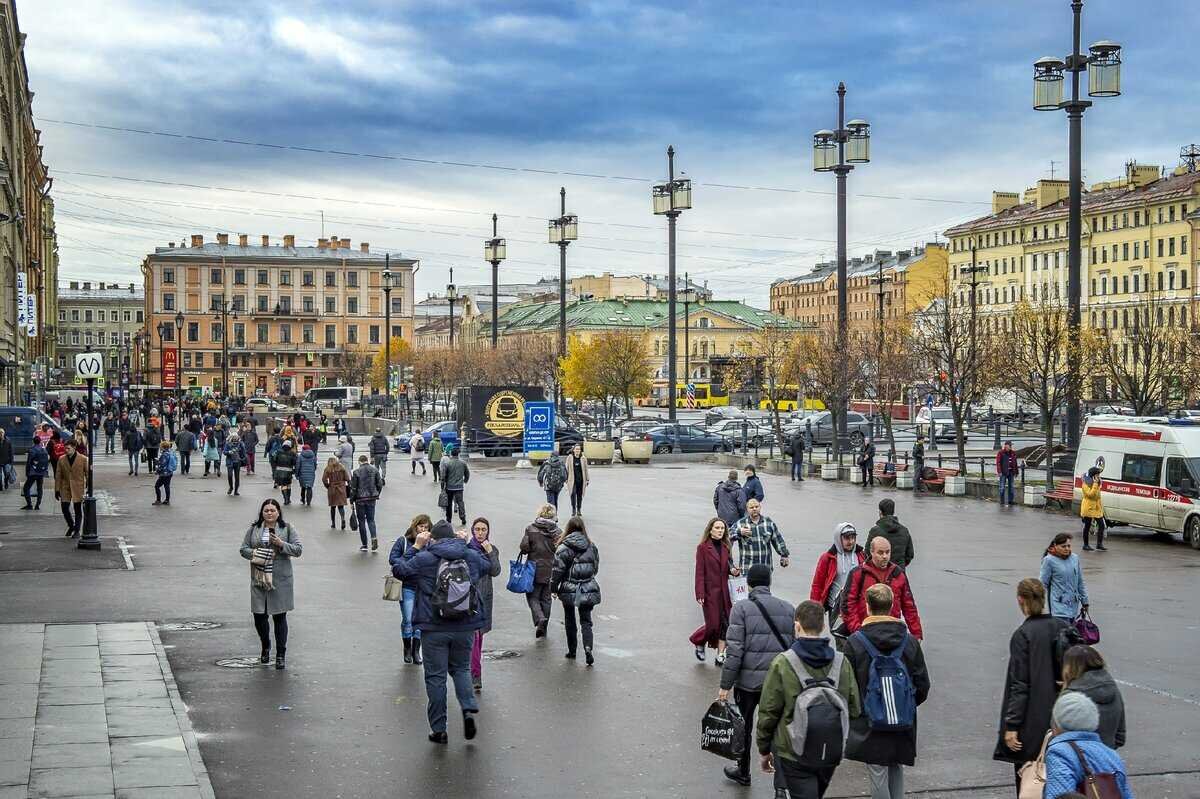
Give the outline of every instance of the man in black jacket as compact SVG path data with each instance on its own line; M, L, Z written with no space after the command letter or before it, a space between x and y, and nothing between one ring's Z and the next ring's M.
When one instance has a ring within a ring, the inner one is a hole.
M905 569L912 564L915 558L915 553L910 532L907 527L899 522L895 512L895 505L893 499L885 498L878 503L879 519L869 532L866 543L866 550L870 552L871 542L874 538L882 536L888 540L891 545L891 561Z
M386 437L382 432L380 427L376 427L373 435L369 443L369 450L372 460L372 464L380 473L384 477L386 477L386 466L390 446Z
M910 679L916 706L922 704L928 697L930 682L920 644L916 637L909 634L904 622L890 615L894 600L892 590L885 584L872 585L866 592L868 614L859 631L846 639L846 654L852 664L865 711L869 701L869 686L872 657L862 638L866 639L882 657L892 654L902 647L902 661ZM851 720L846 750L846 758L866 763L871 783L873 799L904 799L903 765L914 765L916 754L916 716L910 729L884 730L871 729L870 713L864 712L860 717Z

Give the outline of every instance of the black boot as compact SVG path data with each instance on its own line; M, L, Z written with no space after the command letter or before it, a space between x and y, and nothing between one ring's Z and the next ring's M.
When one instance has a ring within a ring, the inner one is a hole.
M743 786L751 785L750 776L747 772L743 772L737 765L731 765L724 768L724 773L727 778L736 783Z
M270 646L268 645L263 647L260 656L260 663L264 665L269 663L270 659Z
M407 664L413 663L412 648L412 639L408 638L402 639L403 647L403 662Z
M424 663L421 656L421 639L415 637L412 641L412 662L415 664L420 665Z
M286 668L285 663L285 656L283 652L277 652L276 661L275 666L276 670L283 670Z

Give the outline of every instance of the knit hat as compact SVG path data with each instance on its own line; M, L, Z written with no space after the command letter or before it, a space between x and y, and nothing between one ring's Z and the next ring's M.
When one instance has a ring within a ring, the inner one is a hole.
M450 523L444 520L439 520L433 527L431 531L431 535L434 540L440 540L454 538L454 530Z
M1098 729L1100 720L1099 711L1094 702L1084 694L1076 691L1067 691L1060 696L1053 706L1052 719L1055 726L1059 729L1065 731L1076 731L1093 732Z
M290 439L285 439L282 444L283 448L288 448L292 447L292 443Z
M771 568L765 564L756 564L751 566L747 573L747 582L750 587L769 586L771 582Z

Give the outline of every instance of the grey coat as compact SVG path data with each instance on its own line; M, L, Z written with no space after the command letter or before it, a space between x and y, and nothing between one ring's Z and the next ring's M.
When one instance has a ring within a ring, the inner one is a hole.
M470 477L470 472L467 462L457 457L443 458L440 464L440 479L446 491L456 490L463 490Z
M487 622L480 632L486 634L492 630L493 586L493 578L501 574L502 563L498 547L492 544L492 550L490 554L480 551L481 555L489 559L489 567L474 584L482 605L486 611Z
M750 598L736 602L733 606L726 635L727 651L719 686L725 690L735 687L749 691L761 691L771 660L786 648L780 644L754 600L758 601L768 613L785 642L790 646L794 637L794 608L790 603L772 596L767 586L757 586L750 591Z
M284 542L283 548L277 551L273 563L273 590L268 591L257 587L251 581L251 613L262 613L277 614L294 610L293 577L292 558L300 557L302 553L302 544L294 528L284 522L277 529L277 534ZM261 541L261 528L253 524L245 534L240 551L241 556L248 561L252 559L254 550Z

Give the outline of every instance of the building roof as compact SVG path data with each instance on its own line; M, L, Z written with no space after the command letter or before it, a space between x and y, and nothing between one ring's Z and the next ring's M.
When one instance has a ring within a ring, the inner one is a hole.
M198 247L157 247L150 258L167 259L193 257L259 260L264 259L289 259L299 261L354 261L382 265L385 259L382 252L364 252L360 249L340 247L336 249L312 246L288 247L277 245L264 246L256 245L225 244L207 242ZM399 267L414 265L416 260L395 254L390 257L391 263Z
M1194 194L1194 188L1200 181L1200 172L1166 176L1143 186L1120 185L1091 191L1084 191L1082 195L1082 215L1086 216L1164 202ZM947 237L983 230L987 230L1062 218L1068 213L1069 199L1065 197L1038 210L1036 202L1022 203L995 214L990 214L959 224L945 231Z
M110 284L85 282L81 284L73 280L66 288L60 287L57 292L58 302L85 301L101 301L105 302L126 301L140 303L144 302L144 288L137 284Z
M666 325L668 304L664 301L651 299L578 300L569 303L566 310L568 328L582 328L605 329L621 328L644 330ZM516 304L501 310L499 321L502 332L554 329L558 323L559 305L557 301ZM692 304L692 314L702 308L706 313L719 315L757 329L770 325L789 327L802 327L799 323L768 311L757 309L736 301L717 300ZM682 317L685 309L683 303L677 303L677 317Z
M878 273L881 266L884 271L903 271L926 255L926 248L918 246L908 250L902 250L895 253L885 250L878 250L866 256L849 259L847 266L847 278ZM823 281L836 273L836 261L817 263L811 271L803 275L774 281L772 285L789 284L805 284Z

